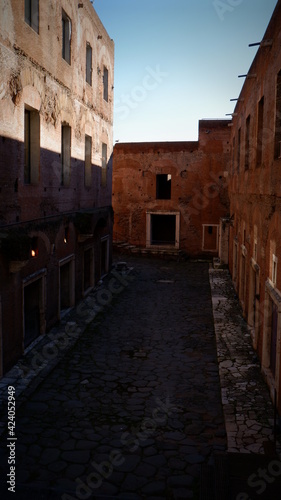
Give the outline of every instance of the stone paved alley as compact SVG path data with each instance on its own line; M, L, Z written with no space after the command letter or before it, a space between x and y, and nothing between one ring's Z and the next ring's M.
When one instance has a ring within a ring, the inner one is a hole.
M93 321L85 320L88 325L85 331L70 349L57 356L57 360L49 359L49 374L41 356L43 371L32 380L32 370L12 370L1 384L2 392L7 390L7 384L15 384L17 405L16 418L16 496L7 492L6 478L8 461L5 408L6 400L2 406L1 469L1 498L32 499L144 499L199 499L200 464L212 463L213 455L225 453L228 445L234 451L258 451L248 447L256 442L262 428L262 438L273 433L268 420L272 415L272 407L267 391L256 366L257 381L258 403L264 407L258 414L254 413L255 393L246 407L248 413L242 423L243 407L232 403L237 394L230 394L222 382L223 399L228 435L226 437L216 345L217 335L221 376L235 365L233 351L230 358L223 335L222 318L226 319L222 273L211 277L216 333L214 327L208 263L174 262L128 258L128 263L134 270L123 280L122 293L117 293L118 281L114 281L115 296L111 301L110 282L104 283L105 293L100 292L99 302L108 303ZM252 420L250 434L237 436L246 419ZM80 315L71 312L69 324L79 326L82 316L80 307ZM30 385L23 391L25 381L30 375ZM34 368L32 350L27 358ZM241 319L236 319L236 327L242 324ZM224 361L230 359L232 364L222 365ZM258 445L261 452L261 439Z

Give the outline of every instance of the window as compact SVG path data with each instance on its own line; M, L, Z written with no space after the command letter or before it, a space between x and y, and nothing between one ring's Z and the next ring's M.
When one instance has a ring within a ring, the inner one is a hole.
M71 20L67 15L62 9L62 56L64 60L70 64L71 62Z
M280 158L281 158L281 71L280 71L277 76L276 95L276 111L275 132L275 150L274 155L275 159Z
M277 270L278 258L273 253L272 260L272 282L276 287L277 279Z
M102 187L106 187L107 181L107 144L103 143L102 144L102 168L101 179L101 183Z
M24 184L38 184L39 180L40 147L40 119L38 111L27 108L26 107L24 117Z
M171 199L171 175L169 174L157 174L156 177L156 199Z
M239 173L240 168L240 164L241 148L241 128L239 128L238 132L238 136L237 153L237 173Z
M108 70L105 66L104 68L103 81L103 98L107 103L108 101Z
M93 256L94 256L92 248L87 248L89 249L84 250L83 268L83 286L84 292L86 292L94 286L94 260Z
M233 137L232 148L232 174L236 173L235 172L235 137Z
M86 135L85 138L85 164L84 179L84 183L85 187L91 187L91 181L92 183L91 174L91 165L92 165L91 161L92 143L92 139L91 137Z
M258 120L257 141L257 152L256 163L257 167L261 166L262 160L263 139L263 131L264 111L264 97L262 97L258 105Z
M70 182L71 157L71 128L67 125L62 125L61 134L61 185L65 186L69 186Z
M102 277L108 273L109 265L109 240L108 236L101 238L100 258L100 271L101 277Z
M25 21L32 29L38 33L39 33L39 0L25 0Z
M245 170L247 170L249 169L250 157L250 115L249 115L246 120L246 128L245 147Z
M89 43L87 43L86 48L86 82L90 85L92 85L92 48Z

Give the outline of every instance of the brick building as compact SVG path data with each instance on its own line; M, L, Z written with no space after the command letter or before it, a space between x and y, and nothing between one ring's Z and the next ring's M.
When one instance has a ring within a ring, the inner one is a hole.
M89 0L80 3L73 0L2 0L0 22L0 61L1 69L0 92L0 346L0 375L6 372L34 341L54 325L64 313L88 292L108 269L111 261L112 221L111 193L112 189L112 150L114 46Z
M230 226L229 263L232 276L243 310L244 315L250 327L253 343L260 357L263 373L268 383L273 399L275 388L277 392L279 412L281 409L281 228L281 50L281 4L279 0L259 48L247 75L234 111L231 130L232 160L229 176L229 190L231 222Z
M228 120L200 120L199 125L199 140L195 142L139 143L116 144L114 148L113 163L114 240L127 243L147 252L175 252L182 251L191 256L205 255L213 256L218 254L219 230L220 218L227 215L229 210L229 202L227 194L225 174L228 168L230 153L230 131Z

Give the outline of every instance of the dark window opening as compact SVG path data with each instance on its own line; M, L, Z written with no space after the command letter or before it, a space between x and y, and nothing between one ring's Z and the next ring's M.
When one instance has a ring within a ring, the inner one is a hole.
M233 138L232 147L232 174L236 173L235 172L235 137Z
M30 184L31 180L31 164L30 160L31 156L31 152L30 135L31 113L30 111L25 109L24 131L24 180L25 184Z
M101 254L100 258L101 270L101 277L108 273L108 239L106 239L101 241Z
M151 245L175 245L176 241L176 215L167 215L151 214Z
M273 375L275 376L276 372L276 363L277 341L277 333L278 313L278 309L276 305L271 301L271 335L270 356L270 369Z
M92 285L92 249L90 248L84 251L84 291L88 290Z
M264 97L262 97L258 105L258 121L257 142L257 155L256 162L258 167L261 165L262 161L263 138L263 131L264 111Z
M103 81L103 98L107 103L108 101L108 70L105 66L104 68Z
M85 138L85 160L84 179L84 183L85 187L91 187L92 181L91 172L91 168L92 164L91 161L92 143L92 139L91 137L86 135Z
M107 144L103 143L102 144L102 166L101 179L101 183L102 187L106 187L107 183Z
M39 0L25 0L25 21L32 29L38 33L39 33Z
M86 48L86 82L90 85L92 85L92 48L89 43L87 43Z
M70 307L71 307L70 291L71 283L71 268L70 263L66 263L60 267L60 310L64 310Z
M65 186L69 186L70 180L71 157L71 128L67 125L63 125L61 131L61 161L62 159L61 168L61 185Z
M71 62L71 21L70 19L64 11L62 11L62 56L64 60L70 64Z
M212 226L208 226L208 234L212 235L213 233L213 227Z
M25 109L24 118L24 184L38 184L39 180L40 147L40 119L38 111L35 110Z
M250 157L250 115L249 115L246 120L246 128L245 147L245 170L247 170L249 169Z
M275 159L280 158L281 158L281 71L280 71L277 76L276 100L276 111L275 132L275 150L274 155Z
M169 174L160 174L156 175L156 199L171 199L171 175Z
M38 280L33 283L29 285L24 288L24 347L27 348L40 334L40 311L41 289L41 280Z
M239 173L240 167L241 148L241 128L239 128L238 132L238 136L237 153L237 173Z

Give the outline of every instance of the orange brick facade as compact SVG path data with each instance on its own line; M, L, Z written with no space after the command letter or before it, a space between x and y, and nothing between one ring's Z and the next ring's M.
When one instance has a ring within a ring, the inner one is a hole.
M233 125L231 129L232 159L228 182L229 190L231 222L230 228L229 255L230 259L229 264L233 279L243 310L244 316L249 326L254 346L258 351L263 373L268 383L273 399L275 389L277 393L279 412L281 409L281 229L281 111L281 2L279 1L256 55L247 75L233 115Z
M204 255L209 256L217 255L218 247L220 218L229 214L229 202L227 194L225 174L227 170L230 152L230 131L228 120L201 120L199 124L199 141L192 142L116 144L114 148L113 163L113 197L114 219L114 240L130 243L138 248L150 251L181 251L190 256Z
M0 57L1 71L0 94L0 291L0 377L42 335L48 331L75 303L89 292L110 267L113 223L111 201L112 179L114 46L89 0L79 3L73 0L31 0L5 0L0 19Z

